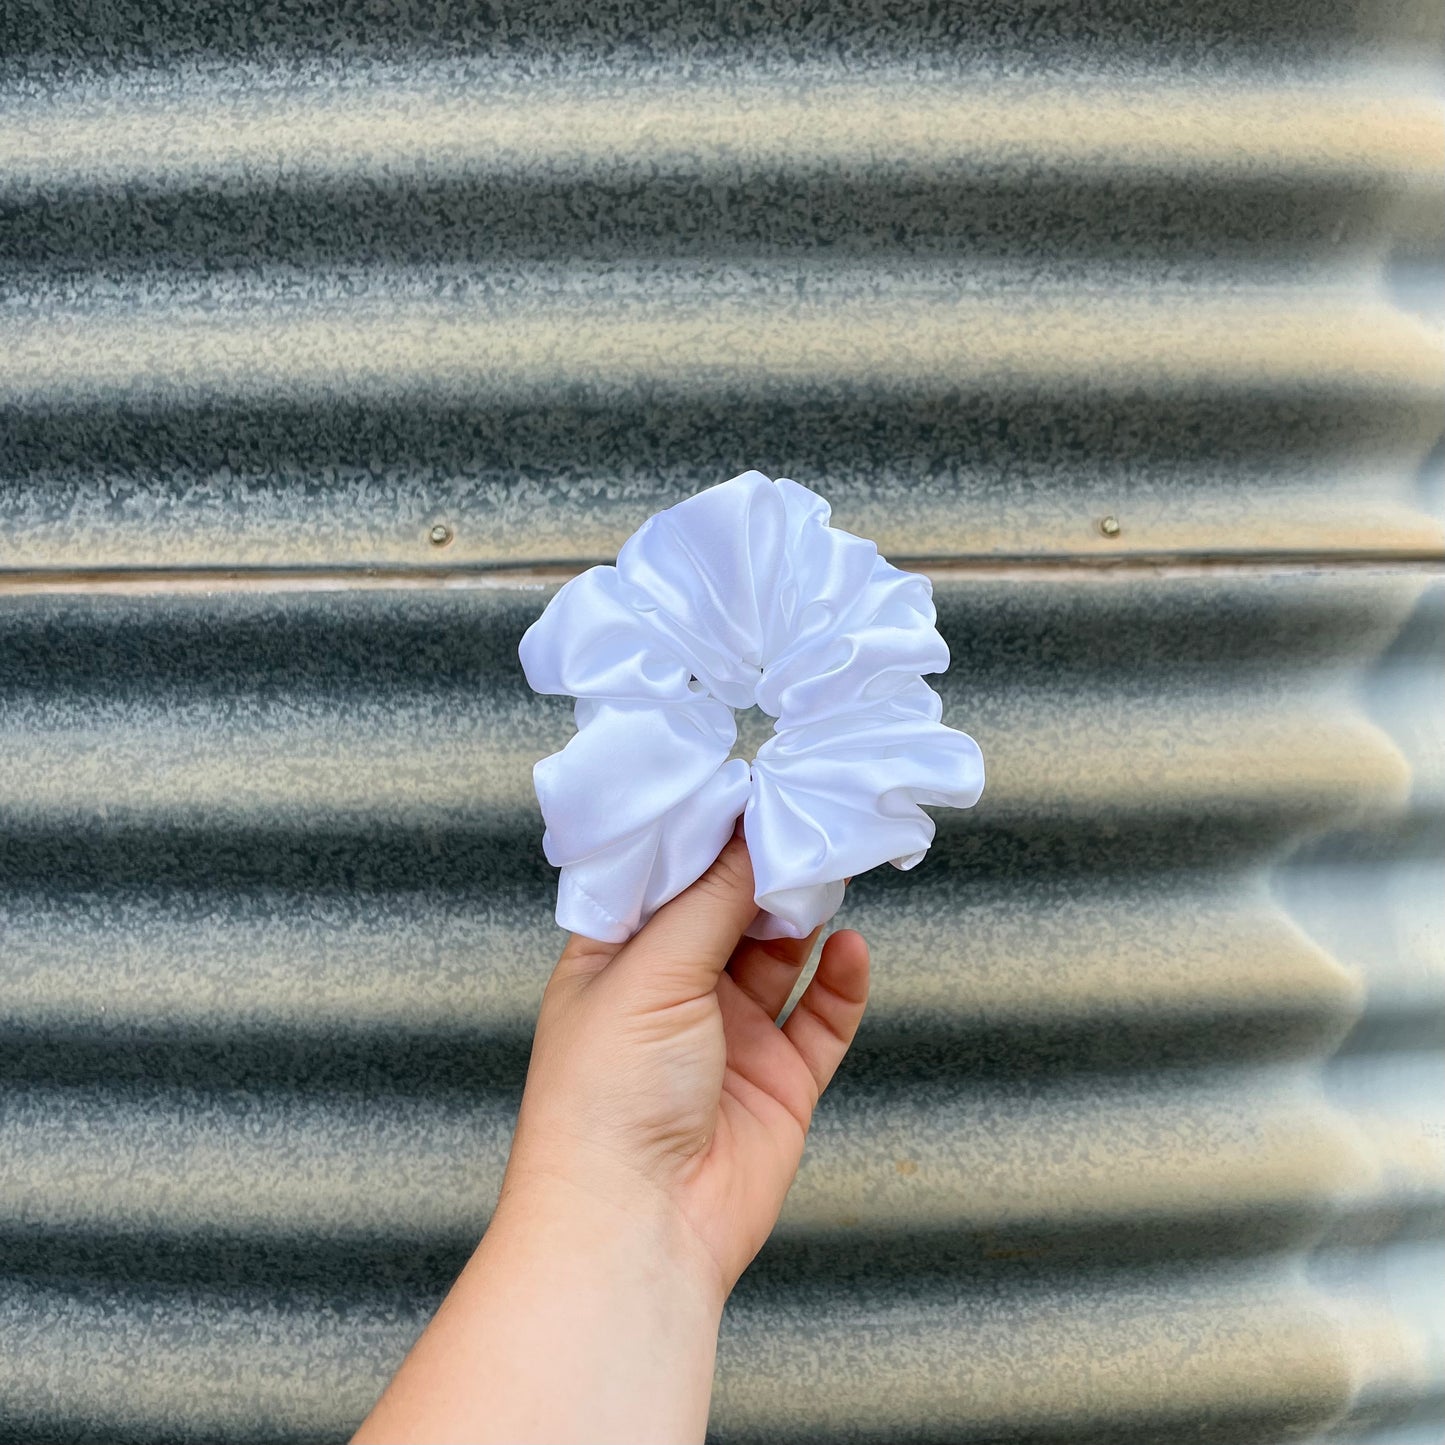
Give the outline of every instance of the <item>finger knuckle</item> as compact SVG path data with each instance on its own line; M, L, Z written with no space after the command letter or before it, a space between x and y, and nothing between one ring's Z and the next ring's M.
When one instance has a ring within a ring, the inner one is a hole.
M740 839L733 838L724 848L704 878L709 886L721 892L731 893L746 889L751 891L753 880L751 865L745 846Z

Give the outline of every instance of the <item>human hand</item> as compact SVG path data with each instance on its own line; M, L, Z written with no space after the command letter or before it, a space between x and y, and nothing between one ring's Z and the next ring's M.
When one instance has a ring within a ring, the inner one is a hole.
M740 936L755 915L753 870L741 834L737 834L705 875L662 909L628 942L619 946L572 935L546 989L503 1197L557 1181L599 1202L609 1201L633 1214L682 1224L682 1242L700 1245L699 1263L724 1298L769 1235L797 1170L815 1106L856 1034L867 996L869 959L865 941L854 931L838 931L827 940L814 978L781 1029L774 1024L818 938L757 941Z
M718 1324L725 1298L774 1225L800 1161L813 1109L856 1033L868 989L868 951L858 933L831 935L814 978L781 1029L774 1024L817 938L760 942L740 936L756 913L751 865L742 839L734 836L710 870L622 946L572 937L545 991L515 1139L497 1209L479 1247L356 1437L354 1442L701 1441L706 1425Z

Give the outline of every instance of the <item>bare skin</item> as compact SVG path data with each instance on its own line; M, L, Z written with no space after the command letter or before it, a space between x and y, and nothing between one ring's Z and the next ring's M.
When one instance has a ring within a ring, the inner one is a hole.
M774 1226L798 1167L815 1106L854 1038L868 994L868 951L860 934L842 930L827 940L814 978L781 1028L775 1023L817 938L760 942L741 937L755 913L753 876L745 845L735 836L710 870L622 946L571 936L544 994L522 1106L498 1206L483 1241L355 1438L354 1442L684 1442L704 1439L719 1320L727 1296Z

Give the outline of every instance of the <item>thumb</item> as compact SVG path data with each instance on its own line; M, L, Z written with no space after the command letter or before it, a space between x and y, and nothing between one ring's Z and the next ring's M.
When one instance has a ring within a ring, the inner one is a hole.
M754 875L745 842L739 829L727 843L715 861L700 878L657 911L647 924L622 948L608 971L629 976L630 986L641 991L649 1003L664 1004L711 993L745 930L757 914Z

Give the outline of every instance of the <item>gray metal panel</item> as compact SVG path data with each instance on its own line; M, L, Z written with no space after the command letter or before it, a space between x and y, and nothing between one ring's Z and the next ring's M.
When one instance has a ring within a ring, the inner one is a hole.
M1444 1406L1445 686L1440 5L1040 4L1030 7L374 6L308 5L15 5L0 14L0 1437L27 1440L338 1439L358 1420L482 1229L500 1173L539 993L558 944L528 769L568 734L567 705L526 691L514 646L557 582L667 502L751 464L819 485L843 522L931 571L955 667L941 682L948 718L980 739L991 783L976 811L948 817L923 868L857 879L842 919L874 942L876 990L859 1046L824 1105L781 1226L728 1310L713 1418L719 1440L1108 1441L1438 1440Z

